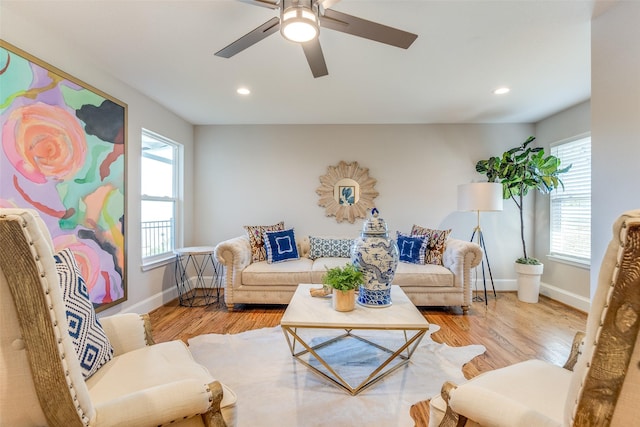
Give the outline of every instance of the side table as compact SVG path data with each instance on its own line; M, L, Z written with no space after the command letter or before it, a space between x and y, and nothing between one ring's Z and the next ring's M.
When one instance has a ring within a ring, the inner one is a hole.
M175 249L174 253L176 257L175 264L175 272L176 284L178 291L180 305L192 307L209 305L220 300L220 293L221 283L220 278L221 266L213 259L214 247L204 246L188 247ZM190 279L189 273L193 274Z

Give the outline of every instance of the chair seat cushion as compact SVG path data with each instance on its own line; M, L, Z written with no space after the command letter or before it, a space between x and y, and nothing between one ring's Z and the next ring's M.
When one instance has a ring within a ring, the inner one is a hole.
M189 407L194 415L205 412L209 406L207 385L215 380L205 367L195 362L186 345L181 341L171 341L141 348L115 357L96 372L86 383L97 413L97 425L116 425L122 412L128 412L124 409L127 399L131 405L141 405L145 407L132 407L129 412L150 422L155 420L162 424L185 415L185 407ZM233 407L236 402L236 395L229 389L223 385L224 396L221 405L224 419L235 416L225 415L225 410ZM111 403L118 401L117 411L111 411ZM189 394L202 397L195 399Z
M565 403L572 372L552 364L538 360L530 360L482 374L461 385L451 393L450 405L455 412L462 414L482 425L503 426L528 425L535 426L562 426Z

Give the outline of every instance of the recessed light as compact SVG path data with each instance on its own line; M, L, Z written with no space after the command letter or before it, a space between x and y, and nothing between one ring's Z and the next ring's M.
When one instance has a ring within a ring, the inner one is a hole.
M248 95L252 92L247 88L245 87L241 87L237 89L237 93L241 95Z
M506 87L499 87L492 92L497 95L502 95L510 92L510 88Z

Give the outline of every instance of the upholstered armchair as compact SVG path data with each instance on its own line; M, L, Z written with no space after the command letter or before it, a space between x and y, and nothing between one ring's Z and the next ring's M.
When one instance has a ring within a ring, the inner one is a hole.
M613 225L613 236L600 267L598 284L587 320L586 334L578 334L574 342L572 354L563 368L538 360L531 360L482 374L461 385L445 383L441 394L430 400L429 426L567 426L636 426L640 419L640 345L638 341L640 325L640 210L625 212Z
M71 283L81 285L74 273L74 269L64 265L64 252L54 253L51 237L44 223L34 211L18 209L0 209L0 426L156 426L165 424L195 426L229 426L235 424L235 394L213 378L207 369L195 362L182 340L154 344L147 317L134 314L117 315L96 320L91 305L86 319L72 316L63 282L69 278L76 278ZM97 326L98 335L104 334L104 347L96 344L95 336L88 337L86 351L79 352L76 341L80 330L90 324ZM105 361L93 364L102 354Z

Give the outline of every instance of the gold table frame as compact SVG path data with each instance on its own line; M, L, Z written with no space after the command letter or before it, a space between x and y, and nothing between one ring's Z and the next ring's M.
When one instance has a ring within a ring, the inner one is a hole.
M345 329L345 333L333 338L328 339L315 345L311 346L297 333L297 328L282 326L283 331L287 340L292 356L316 373L354 396L376 383L399 368L407 364L425 334L427 330L416 330L414 336L408 337L408 330L404 330L404 344L394 350L352 333L353 329ZM390 355L363 380L358 384L353 386L324 359L315 351L347 337L356 339L390 354ZM305 354L310 354L328 370L328 374L314 366L302 358ZM296 352L296 343L301 344L304 349ZM385 370L396 358L400 361Z
M353 312L337 312L331 306L331 298L314 298L309 295L309 290L319 285L300 284L281 320L281 326L292 356L316 374L354 396L386 377L408 363L429 328L428 322L398 286L391 286L392 306L383 308L371 308L357 305ZM362 380L357 384L352 384L337 372L338 366L333 366L317 351L343 339L356 339L389 355ZM372 331L402 331L404 340L398 340L398 347L381 345L371 337L364 338L356 332L365 330ZM301 334L302 330L327 330L343 331L334 336L312 345L309 340ZM326 371L310 364L312 356Z

